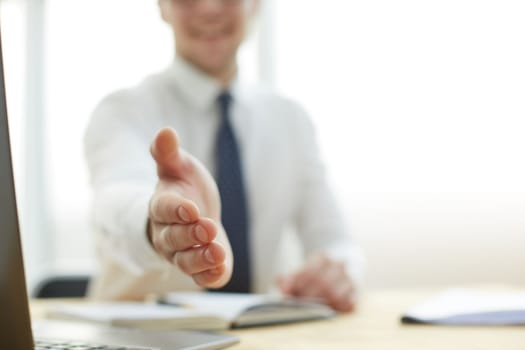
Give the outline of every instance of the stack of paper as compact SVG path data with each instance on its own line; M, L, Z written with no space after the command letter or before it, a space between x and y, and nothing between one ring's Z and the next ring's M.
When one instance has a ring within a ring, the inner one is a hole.
M521 325L525 324L525 293L504 293L484 292L461 289L454 289L446 292L422 304L407 312L401 319L403 323L423 323L453 325Z

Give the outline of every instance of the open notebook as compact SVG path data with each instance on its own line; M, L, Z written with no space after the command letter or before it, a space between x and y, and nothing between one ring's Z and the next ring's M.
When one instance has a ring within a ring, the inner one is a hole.
M86 321L113 325L146 329L184 329L217 330L312 320L332 317L336 314L332 309L323 304L301 300L260 294L208 293L197 293L173 293L164 297L160 303L101 303L67 304L56 305L48 311L48 318Z
M525 325L525 292L490 292L476 291L465 289L451 289L413 308L403 315L401 320L403 323L416 324L421 323L451 325Z

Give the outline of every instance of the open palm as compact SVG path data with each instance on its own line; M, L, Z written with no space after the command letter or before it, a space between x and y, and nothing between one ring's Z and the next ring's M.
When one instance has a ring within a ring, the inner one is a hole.
M233 258L228 240L220 221L220 199L216 184L210 174L198 160L180 148L175 132L169 128L164 128L157 135L151 146L151 153L157 164L157 171L159 179L155 192L151 198L149 217L150 221L148 234L153 245L157 252L168 260L176 265L185 273L192 276L196 283L205 287L220 287L228 282L231 275Z

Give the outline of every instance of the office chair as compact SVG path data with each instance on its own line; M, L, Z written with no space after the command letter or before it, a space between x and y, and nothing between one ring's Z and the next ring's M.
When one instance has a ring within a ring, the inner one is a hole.
M88 275L62 275L58 276L50 276L40 281L32 293L34 298L80 298L86 296L88 286L90 278Z

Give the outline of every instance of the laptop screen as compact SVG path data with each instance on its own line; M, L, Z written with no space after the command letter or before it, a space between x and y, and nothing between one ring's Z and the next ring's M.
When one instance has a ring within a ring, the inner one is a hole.
M33 343L30 325L27 296L21 249L12 166L6 104L2 45L0 32L0 310L0 349L27 350L33 349Z

